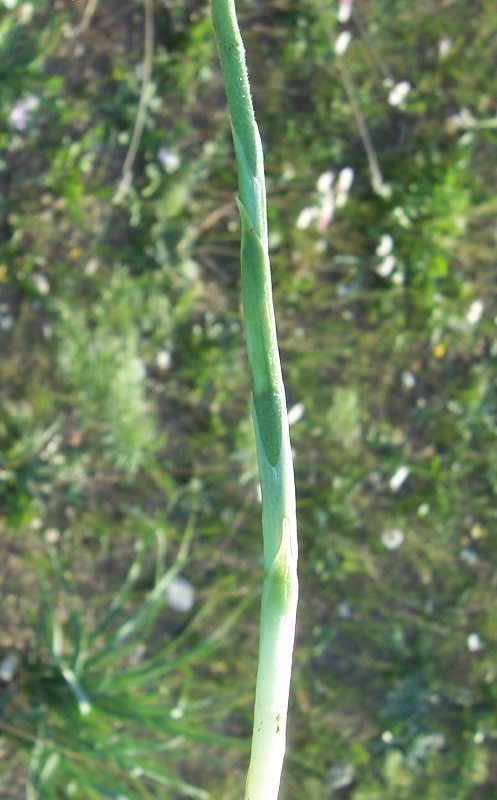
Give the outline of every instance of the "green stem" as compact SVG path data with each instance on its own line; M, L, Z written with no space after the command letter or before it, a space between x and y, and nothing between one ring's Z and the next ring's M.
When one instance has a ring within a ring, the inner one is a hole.
M241 237L242 295L252 387L252 409L262 493L262 518L265 574L261 610L260 644L251 757L246 786L246 800L277 800L285 748L286 724L298 592L297 571L297 541L294 480L284 387L282 378L273 307L267 229L266 197L262 145L253 109L243 44L237 22L234 0L211 0L212 17L228 100L237 166Z

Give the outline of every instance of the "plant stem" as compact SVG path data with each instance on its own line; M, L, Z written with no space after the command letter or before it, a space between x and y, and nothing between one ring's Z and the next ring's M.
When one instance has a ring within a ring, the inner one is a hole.
M294 479L285 396L278 349L273 305L268 247L266 197L262 146L253 108L243 44L238 26L234 0L211 0L211 11L228 101L238 174L239 207L241 226L242 295L252 387L252 413L255 432L262 497L264 582L261 609L260 643L251 756L246 787L245 800L277 800L285 748L287 714L298 590L297 573L297 540Z

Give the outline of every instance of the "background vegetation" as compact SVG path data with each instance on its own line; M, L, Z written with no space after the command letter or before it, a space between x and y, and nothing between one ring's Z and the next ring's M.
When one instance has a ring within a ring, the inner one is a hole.
M134 0L3 2L0 6L0 534L0 798L239 798L247 763L257 652L257 619L261 577L260 505L248 402L248 375L240 315L237 214L230 134L206 1ZM497 793L496 550L496 253L497 11L492 0L357 1L350 23L340 24L332 0L256 0L239 4L267 164L275 298L292 429L299 503L301 598L287 760L281 800L344 798L355 800L492 800ZM137 118L144 121L128 189L122 174ZM152 53L144 19L153 10L154 42Z

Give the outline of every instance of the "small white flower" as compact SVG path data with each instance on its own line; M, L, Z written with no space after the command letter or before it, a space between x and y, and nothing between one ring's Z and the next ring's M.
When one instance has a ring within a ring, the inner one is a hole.
M335 199L332 193L330 192L324 196L319 211L319 215L316 224L317 229L320 231L325 230L329 225L333 219L335 208Z
M10 682L14 679L19 663L19 656L15 653L11 652L6 655L0 663L0 680L6 683Z
M21 23L26 23L30 22L33 16L34 12L34 7L33 3L29 2L25 2L19 7L18 18Z
M433 733L420 737L417 741L417 745L416 749L420 756L424 758L433 750L438 751L444 748L446 744L446 738L441 734Z
M394 270L396 265L396 259L394 255L388 254L383 260L375 269L376 273L381 277L386 278L390 276Z
M388 96L388 103L392 106L400 106L404 101L409 93L411 89L411 85L409 81L405 80L394 85L391 89Z
M11 329L13 322L13 316L9 313L5 313L0 310L0 330L5 332Z
M458 113L448 118L447 125L449 132L456 132L460 130L467 130L473 128L476 124L476 119L468 108L462 108Z
M460 557L463 562L471 566L475 565L479 560L478 554L470 548L463 548L460 553Z
M335 192L336 198L336 204L338 208L343 207L347 201L350 189L354 179L354 170L350 167L345 167L340 172L338 176Z
M389 550L393 550L398 549L402 545L405 540L405 536L403 531L399 528L395 528L383 532L381 538L383 545Z
M291 164L286 163L283 167L281 177L284 182L291 182L296 176L296 171L295 167Z
M336 609L336 613L339 618L344 620L348 620L352 619L353 614L351 608L349 604L345 602L340 602Z
M387 730L382 732L381 737L382 741L385 743L389 744L393 742L394 738L393 734L391 731Z
M394 241L393 237L389 234L383 234L381 237L380 242L376 249L376 254L380 257L384 257L390 254L393 248Z
M167 586L164 593L165 599L169 606L176 611L183 613L189 612L193 607L195 599L195 590L192 584L184 576L176 575Z
M316 222L316 226L319 231L325 230L330 224L333 219L336 207L345 205L354 176L353 168L347 167L340 171L335 189L332 188L335 176L331 170L326 171L319 176L316 184L316 188L320 195L320 205L306 207L300 213L296 222L296 227L301 230L307 229L312 222Z
M99 262L97 258L93 257L85 264L84 271L85 275L92 276L98 271L99 267Z
M32 112L38 105L38 99L33 96L30 96L17 102L10 111L9 119L12 126L19 131L25 131L28 125Z
M353 168L349 167L345 167L340 171L337 182L337 191L344 193L348 193L352 185L354 178L354 172Z
M347 50L351 41L352 37L352 33L347 30L343 30L339 35L335 43L334 51L337 56L343 56Z
M330 191L335 177L334 172L328 170L320 175L316 184L316 187L319 193L324 194Z
M484 310L484 304L482 300L476 300L471 304L467 313L466 318L467 322L471 325L476 325L479 321L481 317Z
M416 377L412 372L408 371L404 371L402 375L402 384L405 389L413 389L416 384Z
M167 173L171 174L177 171L181 164L181 160L179 155L176 152L172 151L165 147L161 147L158 152L157 156L159 161L164 168Z
M409 476L410 472L409 468L405 465L401 465L396 471L392 477L390 478L389 485L392 492L397 492L401 487Z
M43 274L39 273L33 273L32 280L34 285L39 294L43 295L47 295L50 291L50 284L47 278Z
M329 783L332 789L341 789L350 786L354 781L355 773L353 765L349 764L336 764L329 769L328 776Z
M303 209L302 210L299 215L296 222L296 227L300 230L304 230L308 228L312 222L318 218L319 214L319 208L316 206L310 206Z
M157 353L156 358L156 363L157 367L161 370L166 371L170 369L172 364L172 356L169 350L163 349Z
M438 54L440 59L443 60L447 57L452 47L452 40L448 37L444 37L439 41L438 48Z
M410 228L412 224L412 221L407 212L406 209L400 206L396 206L392 211L392 215L397 223L403 228L406 229Z
M478 652L482 650L484 646L481 640L479 635L476 633L470 633L467 638L467 647L470 653L474 653Z
M348 22L351 16L353 4L353 0L339 0L339 6L337 14L337 18L340 23L344 23Z
M290 427L294 425L301 420L303 416L305 411L305 407L303 403L298 403L291 408L288 412L288 423Z
M56 544L60 539L60 532L57 528L53 527L45 530L44 534L44 538L47 543L52 544Z

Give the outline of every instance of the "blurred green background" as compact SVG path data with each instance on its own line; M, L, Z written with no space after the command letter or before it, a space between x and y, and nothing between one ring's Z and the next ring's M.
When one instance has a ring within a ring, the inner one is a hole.
M261 570L260 509L240 300L236 180L227 114L206 1L194 0L1 0L0 10L0 798L240 799L247 765L256 666ZM493 0L356 0L350 20L340 23L338 1L240 0L239 9L266 158L275 304L294 445L300 532L300 605L282 800L493 800L497 797L496 436L497 291L496 287L497 9Z

